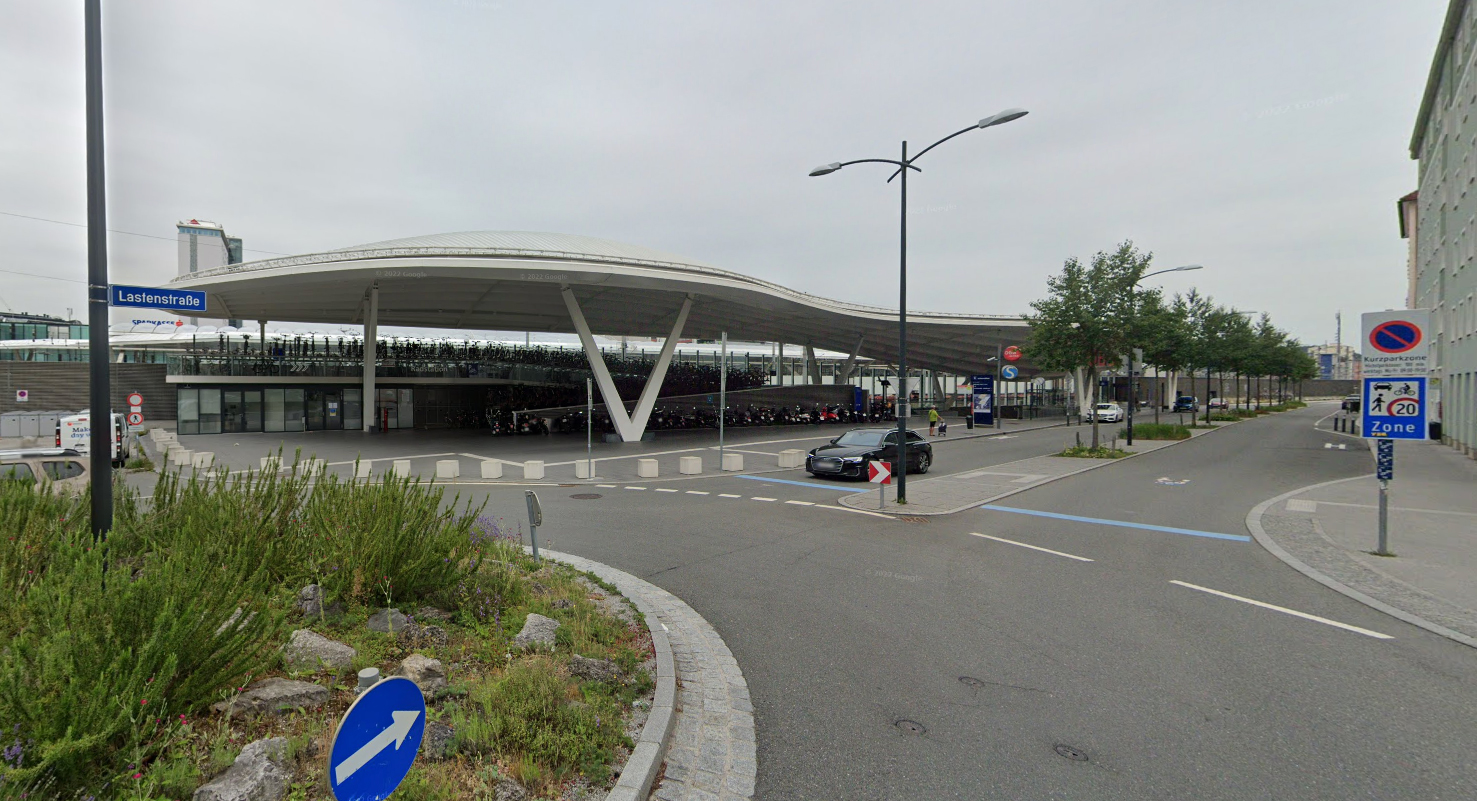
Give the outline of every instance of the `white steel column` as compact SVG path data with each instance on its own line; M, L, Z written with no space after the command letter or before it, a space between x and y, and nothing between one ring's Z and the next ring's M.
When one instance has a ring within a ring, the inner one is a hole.
M863 345L864 339L864 335L859 337L849 356L836 380L838 384L850 382L856 368L856 364L860 350Z
M807 384L820 385L822 381L819 364L812 345L807 344L805 347L805 357L807 365Z
M664 344L652 373L637 403L634 414L628 415L578 303L571 289L563 286L562 293L573 323L580 338L609 415L623 442L640 441L674 351L692 304L692 296L685 297L672 331Z
M364 336L361 407L362 430L369 433L378 422L376 415L376 387L375 383L378 297L378 287L376 283L369 289L364 318Z

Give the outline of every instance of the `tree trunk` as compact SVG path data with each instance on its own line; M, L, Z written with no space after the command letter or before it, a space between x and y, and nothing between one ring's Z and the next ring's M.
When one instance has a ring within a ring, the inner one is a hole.
M1091 448L1096 449L1099 445L1099 425L1096 413L1096 404L1101 401L1101 390L1098 379L1098 373L1095 365L1087 370L1093 399L1088 408L1091 419L1092 429Z

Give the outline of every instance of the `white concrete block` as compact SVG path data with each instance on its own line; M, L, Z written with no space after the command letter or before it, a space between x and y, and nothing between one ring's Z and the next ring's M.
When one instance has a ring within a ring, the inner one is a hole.
M176 465L185 465L190 464L193 458L193 452L179 447L174 447L167 450L167 458L170 463Z
M639 477L646 478L654 478L658 477L658 460L654 459L637 459L637 473Z
M524 463L523 471L525 479L534 480L540 480L544 478L545 472L545 466L543 460L529 460Z
M371 475L372 462L361 460L356 465L356 471L355 475L356 479L369 479Z
M737 453L730 453L724 452L722 459L722 471L742 471L744 468L743 454Z
M275 456L266 456L260 457L260 470L270 470L275 471L280 470L280 458Z
M781 451L778 455L778 466L781 468L796 468L804 466L805 451L800 449L789 449Z
M192 462L193 467L200 468L208 468L212 466L216 455L212 452L197 452L193 455Z
M701 474L703 469L702 458L699 456L684 456L679 458L679 472L684 475L694 475Z
M480 467L480 474L482 479L498 479L503 477L503 463L495 460L486 460L481 462Z
M585 479L593 478L593 466L591 460L579 460L575 462L575 472L576 478Z
M439 479L447 478L454 479L459 477L459 460L437 460L435 476Z
M406 477L411 474L411 464L410 460L392 460L392 470L397 476Z

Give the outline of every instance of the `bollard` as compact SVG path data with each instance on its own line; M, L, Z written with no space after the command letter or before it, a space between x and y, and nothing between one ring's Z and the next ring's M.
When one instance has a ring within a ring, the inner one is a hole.
M724 453L722 457L722 462L721 469L724 471L740 471L744 470L743 454L735 453Z
M368 667L358 671L357 694L361 694L366 690L372 687L380 681L380 670L376 667Z
M494 460L485 460L481 462L480 469L481 478L486 479L498 479L503 477L503 466L502 462Z
M455 479L459 477L459 460L438 460L435 464L435 474L438 479Z
M637 459L637 471L638 477L645 478L654 478L658 477L658 461L655 459Z
M543 460L529 460L524 463L523 471L525 480L542 480L545 475L545 466Z
M702 460L701 456L684 456L679 458L679 472L684 475L696 475L701 474L703 469Z
M781 451L778 455L778 467L783 468L798 468L804 466L805 456L805 451L798 449L788 449Z
M196 452L192 459L192 466L196 468L208 468L213 466L215 454L212 452Z
M575 462L575 476L579 479L589 479L594 477L593 464L593 460L579 460Z
M408 477L411 472L411 460L392 460L392 472L398 476L403 477Z
M360 461L356 463L355 478L368 480L371 476L371 469L372 463L369 461Z

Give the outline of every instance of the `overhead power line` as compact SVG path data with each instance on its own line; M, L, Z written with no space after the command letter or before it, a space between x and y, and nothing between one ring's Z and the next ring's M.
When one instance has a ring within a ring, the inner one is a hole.
M73 227L86 228L86 224L75 223L8 212L0 211L0 215L69 226ZM108 232L172 242L178 242L173 238L107 228ZM248 252L272 255L293 255L290 254L243 247L243 251Z

